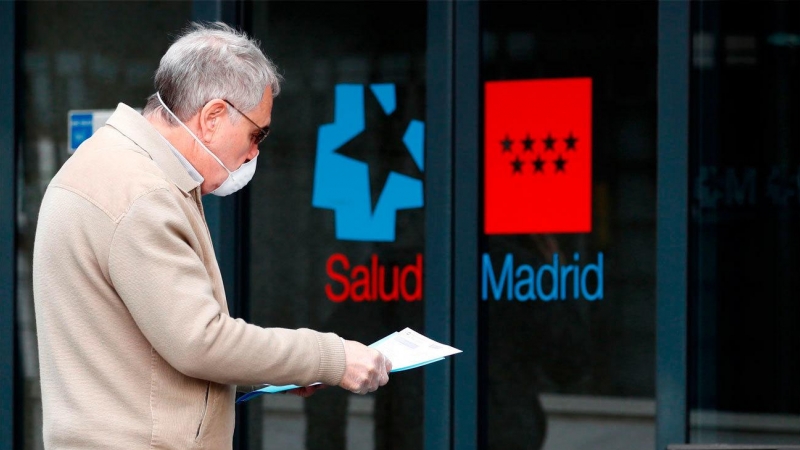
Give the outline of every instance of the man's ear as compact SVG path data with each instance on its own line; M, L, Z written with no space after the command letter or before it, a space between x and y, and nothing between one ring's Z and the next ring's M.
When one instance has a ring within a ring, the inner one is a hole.
M199 118L200 132L200 136L204 141L209 142L213 137L222 122L222 117L228 114L226 103L220 99L215 99L210 101L201 109Z

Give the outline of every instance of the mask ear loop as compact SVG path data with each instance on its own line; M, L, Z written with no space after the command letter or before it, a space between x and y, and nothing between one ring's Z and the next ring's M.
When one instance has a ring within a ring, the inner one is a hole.
M216 155L208 149L190 129L175 115L165 103L162 99L159 92L157 92L157 97L160 103L171 116L196 140L217 162L227 171L230 176L232 173Z

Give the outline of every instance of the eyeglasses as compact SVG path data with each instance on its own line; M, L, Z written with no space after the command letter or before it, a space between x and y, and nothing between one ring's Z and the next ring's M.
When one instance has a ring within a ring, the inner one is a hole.
M270 133L270 127L268 126L262 128L246 115L237 108L230 102L227 100L223 99L226 103L243 116L255 126L258 128L258 133L253 135L253 140L255 145L259 145Z

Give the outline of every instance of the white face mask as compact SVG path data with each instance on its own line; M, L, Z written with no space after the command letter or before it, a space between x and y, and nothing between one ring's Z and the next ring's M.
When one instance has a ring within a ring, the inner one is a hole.
M239 168L232 172L223 164L221 160L204 145L199 139L166 105L161 98L157 91L157 96L161 104L170 115L199 143L201 147L213 157L228 173L228 177L218 188L210 193L218 196L226 196L236 192L244 187L251 180L254 175L256 168L257 155L251 160L242 164Z

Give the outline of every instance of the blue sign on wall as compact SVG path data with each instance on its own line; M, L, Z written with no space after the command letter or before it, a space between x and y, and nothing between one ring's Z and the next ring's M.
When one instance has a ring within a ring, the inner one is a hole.
M70 113L69 120L69 132L70 152L74 152L80 144L91 136L93 132L93 128L92 124L93 118L93 113Z
M76 151L78 147L96 131L103 126L113 113L113 109L99 109L97 110L74 110L68 112L68 152L72 153Z

